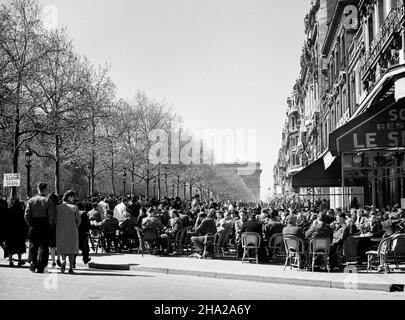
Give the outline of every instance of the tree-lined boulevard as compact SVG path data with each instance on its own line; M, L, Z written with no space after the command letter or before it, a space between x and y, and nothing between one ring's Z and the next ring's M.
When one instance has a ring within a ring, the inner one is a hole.
M178 151L186 153L186 160L199 158L200 150L190 150L185 147L191 143L182 124L181 118L167 102L154 100L138 89L130 101L117 97L116 90L108 65L95 66L85 57L76 52L68 29L51 27L42 21L41 8L36 0L14 0L1 4L0 12L0 171L7 173L21 173L22 178L21 189L13 188L11 193L24 199L30 193L29 186L25 187L27 179L23 152L31 152L31 182L43 180L54 186L53 191L60 195L67 187L76 189L82 196L96 193L131 194L142 194L149 198L155 198L178 196L191 199L191 195L198 191L204 198L223 197L252 200L252 195L238 176L216 166L211 162L200 161L193 166L191 161L151 161L150 148L160 140L155 134L161 130L169 135L174 130L180 134L165 142L169 151L174 143L178 143ZM170 152L169 160L178 156Z

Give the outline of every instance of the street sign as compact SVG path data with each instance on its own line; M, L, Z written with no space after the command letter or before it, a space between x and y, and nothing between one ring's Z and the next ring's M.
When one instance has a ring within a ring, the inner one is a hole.
M6 187L20 187L20 174L18 173L12 173L10 174L4 174L3 186Z

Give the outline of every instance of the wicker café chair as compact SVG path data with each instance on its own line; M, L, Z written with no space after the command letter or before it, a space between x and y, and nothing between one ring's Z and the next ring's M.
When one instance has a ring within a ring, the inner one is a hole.
M310 241L309 248L309 254L311 259L312 273L314 270L316 260L318 257L322 257L323 264L326 268L329 273L330 271L329 257L331 240L328 238L315 238Z
M285 247L286 255L285 265L284 266L284 270L289 263L290 265L290 269L294 268L292 267L296 267L300 270L303 265L303 260L306 255L304 242L303 239L290 235L284 235L283 238Z
M377 270L378 272L384 270L384 271L389 273L390 271L389 262L388 260L391 249L392 237L387 237L383 239L382 239L378 246L378 250L371 250L367 252L366 251L367 257L367 272L371 271L374 266L377 266Z
M207 257L208 253L208 248L211 247L213 248L213 252L215 257L218 258L222 258L224 255L225 238L227 230L223 229L224 230L217 231L215 235L213 235L209 234L205 236L204 243L204 249L203 258Z
M268 248L271 254L271 258L273 258L279 254L281 255L285 255L283 242L283 236L281 233L277 233L272 235L269 241L269 246Z
M392 246L393 256L396 267L396 269L399 269L399 263L405 259L405 235L404 233L400 233L398 234L394 234L392 237Z
M183 252L184 238L187 231L191 227L186 227L188 228L183 228L176 232L173 238L168 239L168 245L172 247L173 251L173 252L177 253L176 252L180 253L180 255L183 255Z
M247 255L249 250L254 250L255 254L255 258L257 265L259 262L259 257L258 257L260 245L261 245L261 236L259 233L253 232L246 232L242 234L241 238L243 251L242 263L244 263L246 256Z
M145 251L150 254L152 254L156 255L157 249L157 245L158 237L156 238L146 238L144 233L142 229L138 227L135 227L135 228L137 232L139 245L138 250L138 254L141 253L143 258L143 256Z

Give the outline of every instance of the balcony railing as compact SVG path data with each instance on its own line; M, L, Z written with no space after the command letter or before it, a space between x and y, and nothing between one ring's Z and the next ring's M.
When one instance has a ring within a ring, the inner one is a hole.
M398 7L392 10L387 17L383 25L381 26L379 31L372 41L370 46L370 50L362 57L360 67L361 78L364 79L371 66L374 64L380 53L383 49L391 37L395 32L399 32L401 27L401 22L404 17L405 13L405 5L403 0L398 0Z

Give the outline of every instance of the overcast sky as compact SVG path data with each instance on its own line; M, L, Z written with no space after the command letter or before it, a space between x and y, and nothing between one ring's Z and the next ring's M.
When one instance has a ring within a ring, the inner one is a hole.
M278 150L281 145L281 131L285 119L286 101L299 74L299 60L304 39L304 18L310 7L311 0L113 0L40 0L43 6L51 5L57 9L59 26L66 26L78 52L87 56L93 64L111 64L111 76L117 87L117 97L131 99L139 89L152 98L165 101L174 107L175 111L182 116L185 126L192 129L225 129L242 130L255 129L257 138L257 160L261 162L263 171L261 182L263 198L272 184L273 167L277 159Z

